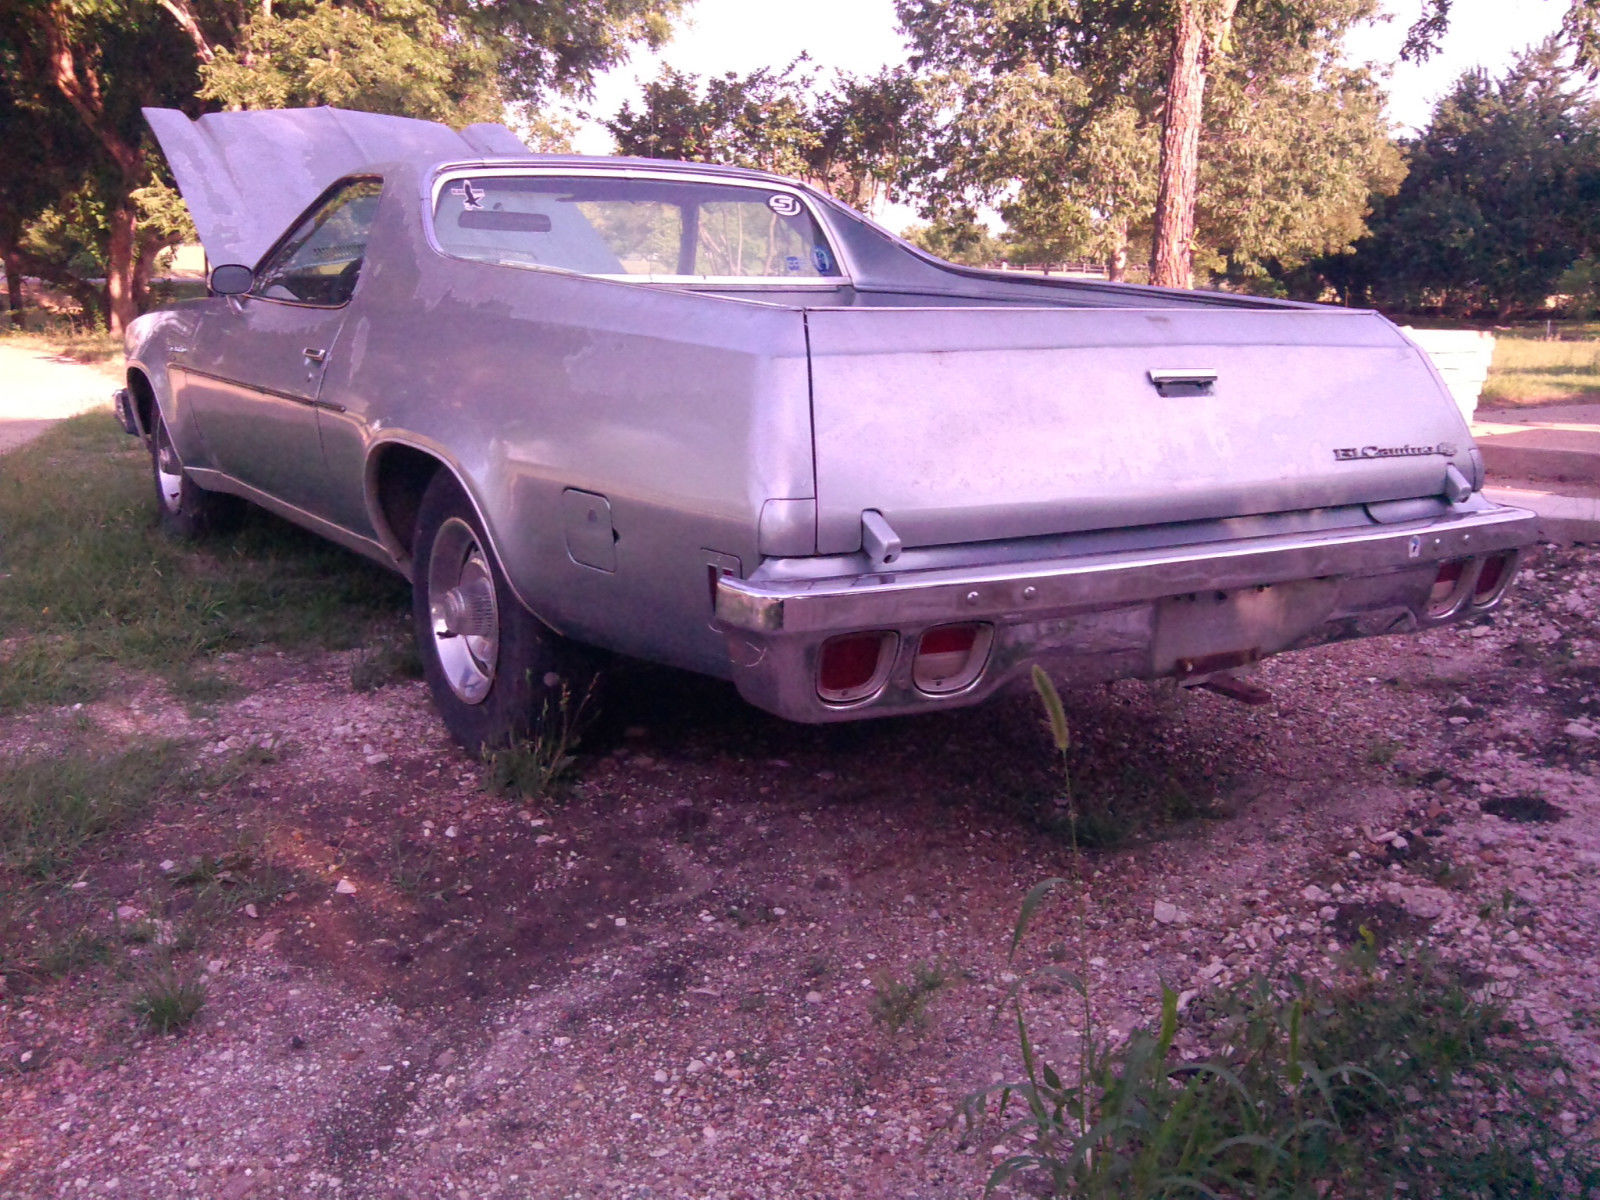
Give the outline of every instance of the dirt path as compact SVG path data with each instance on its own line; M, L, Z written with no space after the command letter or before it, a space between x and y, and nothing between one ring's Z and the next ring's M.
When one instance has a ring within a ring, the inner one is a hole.
M27 443L57 421L94 409L110 409L109 393L117 386L106 369L68 360L39 349L0 342L0 456Z
M564 800L528 805L484 792L481 767L448 744L418 684L352 693L349 658L257 655L220 664L248 693L197 717L149 681L76 712L33 712L14 722L0 749L43 747L68 727L195 738L203 756L271 743L268 760L237 782L154 814L78 880L85 905L159 942L195 891L171 880L199 855L247 854L282 877L275 900L232 912L191 956L209 981L206 1008L183 1037L135 1033L116 979L39 986L0 1009L0 1196L660 1198L975 1197L1003 1145L961 1142L948 1127L960 1096L1020 1070L1003 1000L1014 979L1005 941L1025 889L1072 866L1063 838L1040 830L1055 768L1030 702L917 720L803 729L749 711L723 687L660 671L624 678ZM1345 644L1272 660L1259 673L1275 700L1263 709L1131 683L1071 696L1081 798L1114 797L1100 832L1133 840L1092 854L1085 907L1053 903L1030 935L1027 960L1088 963L1103 1026L1122 1032L1153 1017L1161 984L1201 994L1263 967L1331 972L1359 936L1413 938L1480 972L1565 1050L1591 1094L1600 1078L1600 625L1600 557L1580 550L1548 558L1501 613L1420 637ZM1070 1060L1075 1018L1065 997L1040 991L1029 1003L1040 1053ZM922 1022L886 1020L882 996L924 967L939 974Z

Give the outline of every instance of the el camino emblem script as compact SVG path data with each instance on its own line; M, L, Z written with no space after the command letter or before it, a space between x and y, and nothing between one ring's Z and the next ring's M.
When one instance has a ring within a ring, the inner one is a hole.
M1434 445L1409 445L1390 447L1372 445L1356 448L1333 448L1333 455L1337 461L1347 461L1382 458L1439 456L1454 457L1458 449L1452 444L1442 442Z

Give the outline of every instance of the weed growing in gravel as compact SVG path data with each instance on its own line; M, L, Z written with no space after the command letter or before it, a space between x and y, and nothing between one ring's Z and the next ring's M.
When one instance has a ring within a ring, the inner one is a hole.
M197 717L206 715L218 705L245 695L246 690L241 684L216 671L190 670L179 669L169 676L168 683L174 698L183 704L190 715Z
M430 839L418 844L397 831L391 835L389 846L391 862L389 880L396 889L412 899L420 899L426 896L439 897L444 890L439 874L441 856L437 841Z
M1391 738L1380 737L1373 740L1368 746L1365 757L1368 763L1377 766L1387 766L1393 763L1399 751L1403 748L1401 743Z
M878 971L873 979L873 995L869 1008L873 1019L894 1034L908 1027L921 1028L926 1022L926 1010L930 1001L950 980L944 967L935 963L919 963L912 966L911 979L904 982L885 969Z
M964 1113L970 1128L1020 1109L1000 1136L1022 1138L1027 1148L995 1167L985 1190L1019 1186L1026 1194L1126 1200L1184 1195L1291 1197L1406 1195L1434 1198L1591 1196L1600 1191L1600 1153L1572 1132L1583 1104L1559 1055L1496 1001L1475 992L1461 973L1420 952L1409 952L1343 986L1254 976L1193 1011L1187 1019L1219 1051L1203 1061L1184 1061L1173 1049L1180 1026L1178 995L1164 987L1157 1024L1116 1045L1092 1030L1075 1079L1068 1079L1034 1053L1019 993L1015 1008L1025 1078L968 1097ZM1031 913L1025 910L1018 923L1019 938Z
M148 968L136 981L129 1003L136 1018L148 1029L159 1034L173 1033L183 1029L198 1015L206 1000L206 984L197 971L184 971L169 961Z
M401 681L422 678L423 671L414 636L398 635L381 638L370 646L359 649L350 666L350 683L352 690L361 693L371 692Z
M47 977L60 977L70 975L93 965L103 965L111 961L113 953L113 943L83 927L70 931L39 946L32 964L40 975Z
M264 644L338 649L361 645L402 618L408 609L407 585L398 577L254 509L234 536L205 546L181 546L168 540L157 527L148 453L102 412L61 422L36 443L7 457L0 478L0 577L0 629L20 639L0 664L0 710L93 700L115 683L108 665L154 671L176 681L217 651Z
M126 823L154 802L192 787L196 778L179 743L161 742L117 752L96 751L67 746L50 755L0 758L0 866L43 881L56 878L86 844Z
M593 718L592 705L594 691L592 686L576 701L564 682L553 713L548 702L544 705L536 734L527 738L519 738L502 748L485 752L485 787L494 794L519 796L528 799L549 799L557 784L569 775L576 763L576 752Z

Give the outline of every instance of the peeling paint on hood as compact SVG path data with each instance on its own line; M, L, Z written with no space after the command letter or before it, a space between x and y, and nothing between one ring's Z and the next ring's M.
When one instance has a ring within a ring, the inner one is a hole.
M212 113L193 120L179 110L145 108L143 112L167 159L211 264L238 263L254 266L291 222L338 178L377 164L416 157L525 156L530 152L506 126L478 123L459 131L428 121L324 107L318 108Z

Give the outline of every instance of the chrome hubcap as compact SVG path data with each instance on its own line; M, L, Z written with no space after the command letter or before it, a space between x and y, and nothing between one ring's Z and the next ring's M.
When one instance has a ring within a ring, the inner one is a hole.
M457 517L443 522L435 538L428 571L427 594L435 653L449 687L458 698L471 705L484 701L493 683L498 646L498 614L493 579L488 560L472 527Z
M157 426L157 446L155 463L158 491L164 506L173 513L180 512L183 476L181 463L172 444L164 421Z

